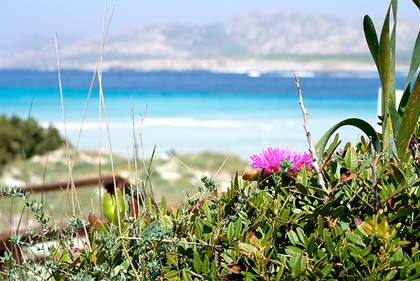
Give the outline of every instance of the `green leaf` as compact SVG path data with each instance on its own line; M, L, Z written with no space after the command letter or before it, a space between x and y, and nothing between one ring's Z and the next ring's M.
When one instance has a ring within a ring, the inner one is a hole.
M394 269L392 270L390 270L386 276L385 278L387 278L384 280L394 280L394 276L396 275L398 271Z
M414 4L420 9L420 0L413 0Z
M294 253L296 254L293 254L290 260L290 264L292 271L292 277L297 277L305 268L307 264L307 260L305 256L303 254L299 253Z
M347 149L344 160L345 160L345 164L348 169L353 172L356 171L358 164L358 157L356 151L353 149L355 148L349 147L351 148Z
M110 223L112 223L113 219L114 209L115 203L115 199L110 193L106 192L105 192L103 196L103 208L105 217L107 218Z
M258 253L258 249L254 246L250 244L242 242L241 242L239 243L238 243L240 248L244 251L251 253L255 255Z
M402 117L401 117L396 108L395 102L392 100L391 99L388 105L389 107L389 113L392 127L394 135L393 136L394 139L396 139L401 122Z
M366 247L364 246L366 246L364 242L362 240L361 236L357 234L347 231L348 232L345 232L346 237L352 242L360 246Z
M201 263L200 256L199 256L198 252L194 252L193 257L193 267L196 273L199 274L200 274L201 268Z
M364 132L367 136L372 137L372 140L375 150L379 152L381 149L380 141L377 134L375 129L371 125L365 121L361 119L355 118L351 118L340 121L329 129L320 139L315 146L318 158L322 158L324 151L329 139L335 132L337 130L341 127L347 125L354 126L358 128Z
M276 275L275 281L280 281L284 271L284 267L285 266L281 265L279 270Z
M167 273L165 275L166 278L173 279L178 277L178 272L177 270L173 270L171 271L170 271Z
M335 208L329 213L329 217L330 216L333 218L338 217L345 209L345 207L343 206L339 206Z
M404 89L405 90L406 90L418 69L420 65L420 31L419 31L413 50L410 66L408 74L406 83Z
M309 256L311 256L315 249L316 245L315 237L313 233L312 233L309 238L307 245L306 243L306 248L308 252Z
M302 244L299 241L297 234L292 230L291 229L288 233L289 240L293 243L292 244L296 245L297 244Z
M334 138L334 139L331 143L327 150L326 158L330 157L334 150L338 145L340 140L339 138L339 134L337 133Z
M406 217L410 215L416 210L410 207L404 207L406 208L402 208L398 210L396 214L392 217L391 222L401 217Z
M193 281L193 280L189 272L188 273L186 269L183 269L182 272L182 281Z
M201 240L203 236L203 229L204 225L202 221L199 219L197 219L194 224L194 227L197 238Z
M367 14L364 18L363 24L366 41L368 45L370 52L378 70L379 70L379 44L377 35L373 22L370 17Z
M301 184L305 187L307 187L308 183L308 181L307 172L305 168L302 168L300 171L297 179L296 182Z
M287 254L291 255L297 252L298 253L304 253L304 250L296 246L294 246L288 245L290 246L286 246L286 250L285 250Z
M334 243L331 238L328 230L324 228L323 235L325 246L328 252L332 255L334 254L335 247Z
M327 277L329 275L333 268L333 265L331 264L329 264L325 266L322 270L323 277L321 278L323 279Z
M120 219L122 219L124 217L125 211L125 203L124 198L120 189L118 188L116 191L116 203L118 200L118 206Z
M382 138L384 147L390 147L390 139L393 135L392 130L392 126L389 113L389 109L388 105L391 98L390 94L391 88L391 51L389 33L389 22L391 5L389 7L383 24L379 42L379 73L382 86L381 109L381 115L383 119L382 128Z
M306 244L307 239L304 232L302 228L298 227L297 226L296 231L300 241L302 244L302 245Z
M420 115L420 73L416 80L406 106L396 140L397 154L400 159L404 158L406 156L409 144Z
M166 252L166 257L169 263L175 266L179 265L178 264L175 256L172 255Z
M160 205L160 212L164 215L168 214L167 213L167 204L166 199L162 194Z
M391 162L390 165L391 166L393 171L391 175L394 176L397 182L397 184L399 183L405 186L406 180L405 174L401 170L395 163ZM397 188L397 185L396 186Z
M239 238L239 237L242 233L243 231L242 218L240 217L236 220L235 224L234 233L235 238Z
M207 255L205 255L203 261L201 265L201 270L203 273L203 274L207 275L209 271L209 263L210 265L209 259Z
M402 248L398 248L398 249L391 257L391 261L402 261L403 259L403 252Z
M147 196L146 199L146 203L149 213L151 213L152 215L153 211L152 201L150 196Z
M233 239L234 235L234 223L232 222L231 221L228 225L227 229L226 234L227 239L230 241Z
M397 0L391 0L391 3L393 15L393 26L390 39L390 100L394 105L393 109L396 109L396 95L395 74L395 59L396 39L396 35L397 13ZM395 128L393 125L393 130L394 132ZM391 117L391 122L392 120L392 115Z

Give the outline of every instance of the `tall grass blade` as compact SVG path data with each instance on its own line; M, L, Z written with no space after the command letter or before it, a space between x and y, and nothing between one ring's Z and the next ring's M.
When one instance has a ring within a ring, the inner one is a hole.
M390 58L390 101L394 102L394 106L396 109L395 104L397 104L396 99L396 95L395 74L395 63L396 57L395 59L396 47L396 32L397 16L397 12L398 0L392 0L391 3L393 18L393 26L390 38L390 54L389 52ZM394 132L395 130L394 125L393 127L392 126ZM391 117L391 122L392 120L392 115ZM394 124L394 122L391 123Z
M391 11L392 1L386 15L383 25L380 38L379 45L379 72L382 86L381 111L381 115L383 119L382 127L383 141L384 147L388 147L390 144L390 139L393 134L392 131L392 124L390 119L389 108L389 102L391 98L391 51L389 33L390 11Z

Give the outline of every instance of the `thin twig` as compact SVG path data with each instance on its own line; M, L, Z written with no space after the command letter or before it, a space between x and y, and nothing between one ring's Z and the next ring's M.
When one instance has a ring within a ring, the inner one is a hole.
M299 84L299 80L295 74L296 85L298 90L299 98L299 102L303 115L304 122L303 125L304 128L307 136L309 147L309 151L311 155L312 159L312 165L314 168L318 176L318 183L322 189L322 190L328 194L324 196L324 202L326 203L328 200L328 195L329 195L331 191L330 190L326 188L323 176L321 170L319 166L319 162L318 157L317 157L312 138L309 128L308 123L308 113L306 109L303 104L303 100L302 95L301 88Z
M102 104L104 115L107 134L110 154L111 166L112 174L114 186L114 193L116 200L116 204L115 208L117 209L118 224L118 228L121 229L121 221L120 212L119 201L117 197L117 188L115 174L115 169L114 165L112 148L111 141L109 126L108 120L107 117L105 105L103 92L102 85L102 73L98 71L99 89L100 96L102 100Z
M152 201L153 205L156 205L156 200L154 195L152 183L151 178L151 174L146 164L144 149L142 134L143 123L147 112L147 105L146 107L144 115L145 116L141 116L140 123L140 129L139 133L140 145L142 153L142 160L144 168L146 175L147 181L150 191L150 197ZM143 193L145 197L148 193L146 192L146 188L143 184ZM152 159L149 161L153 162L154 154L152 154Z
M374 193L375 207L375 212L378 212L380 205L380 201L377 190L377 180L376 161L376 152L373 146L372 139L372 137L369 137L370 141L371 154L372 158L371 166L372 174L372 184Z
M138 161L137 163L138 150L136 136L136 131L134 113L133 103L131 97L131 106L132 116L133 136L133 143L134 141L133 148L134 159L135 173L135 177L134 184L136 188L137 189L139 185L138 172ZM137 191L137 198L136 198L138 210L140 206L140 201L141 199L141 206L145 206L144 198L146 194L146 193L141 194L141 197ZM130 196L134 196L132 192ZM133 185L133 181L130 180L130 181Z
M75 202L77 202L78 209L81 217L82 213L77 195L76 189L72 172L73 166L71 163L71 161L69 153L69 147L65 116L63 96L61 77L60 65L58 49L58 45L57 34L55 34L55 44L57 60L58 75L59 81L60 92L62 109L64 126L65 132L66 143L65 146L65 156L66 160L69 170L70 183L72 196L72 214L74 218L76 215ZM86 227L84 224L83 229L86 236L87 238L88 236ZM88 241L88 246L90 250L90 241ZM67 190L69 187L68 185Z

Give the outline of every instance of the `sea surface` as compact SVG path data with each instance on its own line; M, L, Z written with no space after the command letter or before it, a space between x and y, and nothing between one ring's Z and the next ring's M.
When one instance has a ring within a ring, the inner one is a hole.
M25 70L0 70L0 114L15 115L26 119L30 115L44 126L55 125L65 137L65 127L71 144L76 145L80 131L79 149L97 151L100 145L103 152L110 151L107 133L109 127L112 152L132 156L134 147L133 124L134 118L136 142L140 145L140 132L145 156L149 158L153 149L157 144L157 155L165 156L167 150L177 154L210 151L239 156L245 160L269 147L286 146L295 151L307 151L307 139L302 125L303 119L293 72L223 71L218 72L202 71L179 72L161 71L151 72L113 71L103 72L102 83L105 108L99 102L99 84L96 76L89 96L89 89L92 83L93 73L82 71L61 71L64 114L62 108L58 73L53 71ZM361 118L376 127L378 89L381 83L375 72L296 72L302 89L304 105L308 111L310 129L315 142L333 125L343 119L353 117ZM338 130L343 141L357 142L362 134L356 129L350 127ZM399 75L396 82L399 89L405 85L404 75ZM82 129L81 125L86 107L86 113Z

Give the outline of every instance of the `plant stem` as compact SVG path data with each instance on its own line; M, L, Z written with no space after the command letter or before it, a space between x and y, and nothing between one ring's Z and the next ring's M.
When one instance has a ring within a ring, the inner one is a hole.
M372 138L370 136L370 144L372 160L371 164L372 176L372 184L374 193L375 207L375 212L378 212L380 205L380 203L377 190L377 177L376 172L377 174L376 167L376 152L373 146L372 142Z
M304 121L303 126L305 130L308 141L309 147L309 151L311 155L312 159L312 165L314 168L318 176L318 183L324 192L326 192L328 195L325 195L323 199L325 204L326 203L328 202L328 196L330 194L330 190L326 188L325 184L320 167L319 166L319 162L314 146L310 130L309 131L308 120L308 112L304 106L303 103L301 88L299 84L299 80L295 74L296 85L298 90L299 98L299 102L303 115L303 117Z

